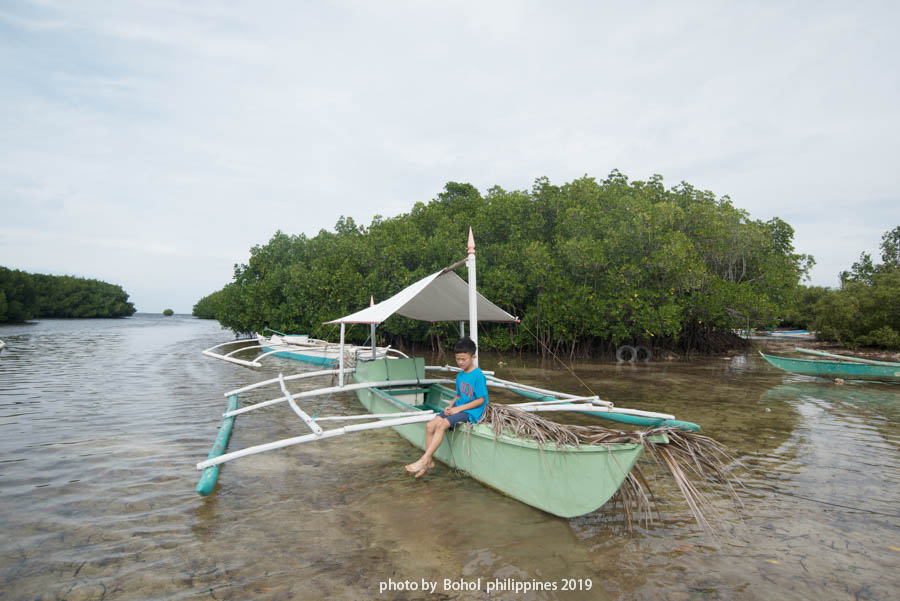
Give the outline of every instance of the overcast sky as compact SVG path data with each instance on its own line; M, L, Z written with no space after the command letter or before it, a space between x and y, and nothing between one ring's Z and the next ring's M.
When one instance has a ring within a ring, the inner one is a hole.
M634 180L660 173L669 187L683 181L731 198L755 218L781 217L794 226L796 250L816 256L813 284L837 286L837 274L866 250L875 254L882 233L900 224L900 39L898 2L488 2L104 1L2 0L0 15L0 265L25 271L91 277L123 285L140 311L190 312L193 303L231 280L234 263L247 261L250 246L265 243L276 230L313 235L345 214L366 225L375 214L392 217L436 196L447 181L469 182L480 188L528 189L540 175L559 185L586 174L602 179L615 167Z

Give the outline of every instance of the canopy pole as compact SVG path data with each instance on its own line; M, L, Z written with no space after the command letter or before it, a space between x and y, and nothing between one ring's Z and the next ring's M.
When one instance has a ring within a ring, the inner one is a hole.
M341 322L340 333L339 358L339 386L343 388L344 382L344 361L345 327L345 323Z
M465 324L464 320L459 322L460 330L460 338L464 338L465 336Z
M376 324L372 323L370 327L370 338L372 350L372 354L371 357L373 361L376 359L376 345L375 338L376 328ZM370 296L370 307L375 305L373 296Z
M474 238L471 225L469 229L467 262L468 274L468 291L469 313L469 323L470 337L475 343L477 348L478 340L477 317L476 267L475 248ZM474 362L475 367L479 367L478 355L475 355Z

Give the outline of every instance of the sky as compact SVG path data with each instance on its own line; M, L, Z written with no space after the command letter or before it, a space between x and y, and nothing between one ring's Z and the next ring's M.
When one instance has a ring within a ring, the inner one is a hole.
M448 181L468 182L481 189L529 190L539 176L559 185L587 174L601 180L615 168L636 181L659 173L668 187L683 181L731 200L757 220L779 216L795 228L795 249L816 257L810 283L836 287L839 273L866 251L877 257L881 234L900 224L900 35L900 2L579 2L211 1L1 0L0 22L0 265L24 271L90 277L122 285L139 311L189 313L196 301L232 280L234 264L248 261L250 247L267 242L276 231L313 236L345 215L366 226L375 215L392 218L436 197Z

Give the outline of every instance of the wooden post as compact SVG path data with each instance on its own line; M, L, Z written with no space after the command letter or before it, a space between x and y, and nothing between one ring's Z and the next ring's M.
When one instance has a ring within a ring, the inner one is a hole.
M343 387L344 383L344 354L345 332L345 323L341 322L340 333L339 360L339 386Z
M372 353L371 357L373 361L376 359L376 345L375 340L376 328L376 324L372 323L370 326L370 340L372 348ZM374 297L370 295L370 307L374 305Z
M476 271L475 244L472 229L470 226L468 241L468 254L467 258L468 278L469 323L470 337L477 346L478 342L477 319ZM473 363L477 368L479 363L477 354Z

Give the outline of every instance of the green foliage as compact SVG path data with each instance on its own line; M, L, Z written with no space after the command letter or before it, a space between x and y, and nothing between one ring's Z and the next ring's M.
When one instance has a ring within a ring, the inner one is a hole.
M660 176L632 182L615 170L602 182L586 176L558 187L542 177L529 192L490 188L484 196L470 184L450 182L432 203L415 203L410 212L388 220L377 216L368 227L358 226L351 217L341 217L332 233L323 230L311 238L277 232L266 245L252 247L248 264L235 266L234 277L208 304L222 325L241 333L266 328L333 338L335 330L321 323L368 306L370 295L381 301L413 282L464 257L468 228L473 226L477 244L480 292L523 321L521 326L483 325L480 342L489 349L563 347L572 352L628 342L676 341L683 331L725 331L748 322L774 324L793 302L799 280L813 264L811 257L793 253L793 229L778 217L766 222L753 220L726 197L720 198L684 183L667 191ZM390 344L420 343L456 337L457 324L431 325L393 316L378 331ZM350 336L365 339L364 327Z
M804 329L813 329L813 325L816 319L817 313L816 307L820 300L832 292L830 288L818 286L811 286L799 285L795 291L794 301L790 307L785 313L780 324L781 326L798 327Z
M7 322L15 323L38 317L110 317L131 316L135 311L133 304L128 301L128 294L119 286L96 280L72 277L35 274L0 267L0 323Z
M168 308L161 313L165 316L172 316L174 315L174 311L172 309Z
M192 312L193 316L203 319L217 319L219 314L221 314L225 294L223 290L219 290L208 295L200 299L194 306Z
M900 263L898 259L898 244L900 240L900 226L885 233L882 238L881 251L882 263L875 264L868 253L862 253L859 261L855 262L850 270L841 273L841 286L839 290L821 289L800 294L804 300L798 304L798 311L810 326L818 332L819 338L834 341L851 346L870 346L900 350Z

